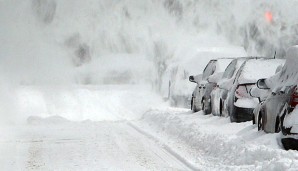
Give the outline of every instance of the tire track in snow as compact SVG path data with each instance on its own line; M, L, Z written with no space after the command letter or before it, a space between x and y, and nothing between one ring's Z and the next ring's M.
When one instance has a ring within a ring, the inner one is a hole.
M130 122L127 122L127 126L128 125L134 129L138 132L150 139L157 143L158 144L160 144L162 148L168 152L171 155L183 164L188 168L191 170L196 171L201 170L193 164L191 163L180 155L167 145L163 143L157 138L147 132L146 132L137 126Z

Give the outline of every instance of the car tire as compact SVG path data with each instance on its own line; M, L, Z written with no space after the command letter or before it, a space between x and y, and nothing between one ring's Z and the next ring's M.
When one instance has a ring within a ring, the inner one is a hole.
M212 108L210 101L207 105L209 106L204 105L206 104L206 100L204 99L203 98L202 105L202 109L206 115L211 114L211 106Z
M260 111L258 118L258 131L264 130L263 129L263 118L261 113Z
M190 105L192 111L193 109L193 101L194 97L192 97L191 100L191 107Z
M281 131L281 124L279 116L277 116L275 124L275 133L277 133Z
M202 109L204 112L205 108L205 99L202 99L201 104Z
M223 103L221 98L220 101L219 110L219 114L222 118L223 114L222 112L223 110Z
M191 104L192 108L191 108L194 113L199 111L199 110L195 103L194 96L192 99L192 106Z

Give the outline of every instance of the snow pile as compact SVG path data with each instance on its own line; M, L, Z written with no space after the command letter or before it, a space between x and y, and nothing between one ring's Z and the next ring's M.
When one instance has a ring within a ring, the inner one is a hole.
M258 132L251 122L241 123L230 123L229 119L210 115L205 115L201 112L192 114L190 110L167 108L169 109L159 109L150 111L143 115L143 119L137 124L161 139L173 149L203 170L289 170L297 168L298 164L298 157L295 151L284 151L279 145L280 134L266 134L262 132Z
M286 61L280 72L268 79L266 79L266 83L268 87L269 87L274 91L276 91L283 88L284 87L289 86L296 85L298 80L298 67L297 69L298 61L298 46L292 46L294 47L290 47L287 52Z
M165 105L160 97L151 91L149 87L127 85L119 86L107 85L105 86L34 86L36 87L29 86L21 87L16 90L14 103L13 107L17 109L16 113L17 118L12 122L24 122L29 116L46 117L55 116L74 121L81 121L85 120L102 121L107 120L111 121L118 120L128 120L140 118L142 114L151 108L151 106L156 106Z
M259 100L256 98L239 98L235 103L234 101L234 105L238 107L249 108L254 108L259 104Z

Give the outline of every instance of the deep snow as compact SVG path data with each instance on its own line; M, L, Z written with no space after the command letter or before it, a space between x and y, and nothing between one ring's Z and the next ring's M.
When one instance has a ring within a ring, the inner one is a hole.
M205 115L201 112L193 113L187 109L167 107L167 103L163 102L161 97L152 93L150 88L141 86L113 86L82 86L66 87L32 86L20 87L17 92L18 106L24 116L22 122L14 125L0 125L0 150L3 155L0 159L1 166L7 170L37 169L46 170L71 168L73 170L97 170L98 168L106 170L145 170L173 168L200 170L295 170L298 165L298 153L294 151L284 151L279 143L280 134L266 134L262 131L258 132L256 127L251 122L241 123L230 123L229 118L218 117L211 115ZM166 162L161 162L161 158Z
M193 63L192 67L198 67L198 74L214 51L219 56L225 55L221 49L231 48L233 53L241 54L244 50L233 50L243 45L249 55L266 55L273 56L273 52L277 50L277 57L281 57L285 48L296 42L296 13L297 1L257 1L247 0L243 1L197 0L165 0L161 1L151 0L138 1L128 0L123 1L69 0L0 0L0 152L0 165L6 170L42 169L47 170L59 169L84 170L110 169L147 170L166 168L179 168L183 166L172 167L181 160L203 170L276 170L297 169L297 153L293 151L282 151L276 140L280 135L259 133L249 123L239 124L230 124L228 119L191 113L187 110L166 108L161 110L152 110L152 106L162 108L168 105L153 91L159 88L167 67L177 63L191 66L185 60L193 58L200 52L200 66ZM156 142L137 133L121 123L128 120L156 137ZM274 22L268 24L262 16L268 10L274 13ZM120 162L114 160L123 160L127 151L131 153L127 161ZM170 150L164 150L159 143L167 145ZM134 165L137 159L143 165L139 167ZM163 163L166 157L175 158ZM109 131L113 132L113 137L109 140ZM114 168L106 168L115 164L120 164ZM152 145L151 150L146 149L148 144ZM122 153L118 151L116 147L122 148ZM123 139L117 139L120 133ZM128 146L123 148L122 143Z
M266 134L262 131L258 133L256 126L253 126L251 122L241 123L230 123L229 118L225 118L211 115L205 115L201 112L193 113L189 110L176 108L165 108L163 109L156 109L145 113L142 119L136 123L140 127L158 138L163 143L167 144L194 165L201 170L296 170L298 165L298 155L296 151L287 151L283 150L280 144L280 134Z

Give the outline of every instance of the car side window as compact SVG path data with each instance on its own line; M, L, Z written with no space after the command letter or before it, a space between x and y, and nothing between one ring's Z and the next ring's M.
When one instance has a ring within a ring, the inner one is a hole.
M222 78L227 78L228 79L232 77L236 69L237 60L233 60L228 66L224 72Z
M210 61L204 70L203 73L202 79L205 80L211 75L215 72L216 67L215 63L217 62L214 61Z

